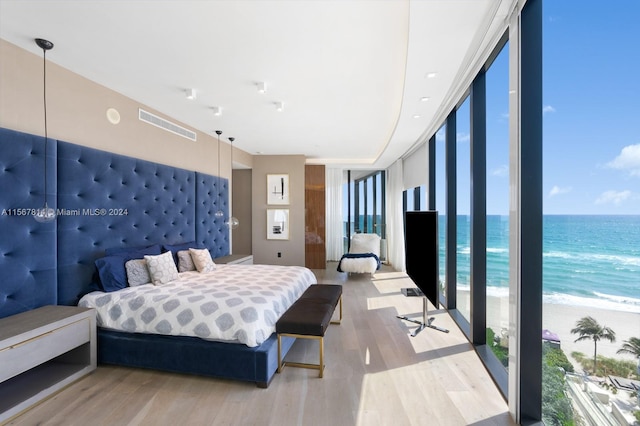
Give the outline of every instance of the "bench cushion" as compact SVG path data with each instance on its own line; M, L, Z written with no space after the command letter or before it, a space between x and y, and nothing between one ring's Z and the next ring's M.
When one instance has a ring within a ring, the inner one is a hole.
M294 334L314 336L323 336L330 322L337 304L342 294L342 286L330 284L318 284L309 286L300 297L281 317L276 324L276 332Z
M335 306L330 304L322 303L316 303L312 301L303 301L301 304L299 300L290 307L282 316L276 324L276 333L284 333L305 335L318 336L324 336L326 330L331 320Z
M342 294L342 285L324 284L317 284L308 287L299 300L312 301L312 302L329 304L335 307L337 304Z

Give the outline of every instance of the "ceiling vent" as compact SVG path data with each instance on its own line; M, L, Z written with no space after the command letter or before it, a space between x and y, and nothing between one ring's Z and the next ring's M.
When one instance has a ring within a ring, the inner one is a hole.
M146 111L142 109L139 109L139 120L163 129L170 132L196 142L196 133L190 130L180 126L156 115Z

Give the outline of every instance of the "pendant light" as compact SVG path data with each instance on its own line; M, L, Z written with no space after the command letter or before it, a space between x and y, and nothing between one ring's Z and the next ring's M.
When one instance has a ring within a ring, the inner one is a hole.
M238 228L239 224L239 220L235 217L234 216L230 216L226 222L226 224L230 229L234 229ZM229 137L230 144L231 148L230 159L230 172L232 177L233 171L233 143L235 139L234 137Z
M46 51L53 48L53 43L44 39L36 38L35 41L38 46L43 49L43 76L44 86L43 90L44 96L43 95L44 113L44 131L45 135L44 148L44 206L40 209L36 209L33 216L36 221L42 223L46 223L54 221L56 218L56 211L48 206L47 201L47 146L48 142L47 123L46 85Z
M216 196L217 202L217 206L218 210L214 213L215 217L220 218L224 217L224 213L221 208L220 203L220 195L221 189L220 184L221 180L220 175L220 136L223 132L220 130L216 130L215 132L218 138L218 144L217 148L218 152L217 161L218 162L217 173L218 186Z

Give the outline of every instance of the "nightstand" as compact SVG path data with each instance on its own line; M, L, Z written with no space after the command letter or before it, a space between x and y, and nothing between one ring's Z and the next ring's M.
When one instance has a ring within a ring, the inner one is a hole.
M0 423L20 413L95 369L97 361L96 352L96 317L93 309L70 306L46 306L0 319Z

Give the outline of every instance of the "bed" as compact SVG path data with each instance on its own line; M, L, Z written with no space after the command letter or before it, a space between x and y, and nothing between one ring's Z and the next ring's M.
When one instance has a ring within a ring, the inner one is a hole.
M315 275L307 268L291 266L265 265L217 265L214 270L207 272L192 271L179 273L178 278L164 284L148 283L111 292L96 291L83 296L79 302L80 306L96 309L98 326L107 329L127 332L199 337L203 339L242 344L251 347L257 347L270 337L275 330L275 323L309 286L316 283Z
M94 291L80 298L79 305L96 309L99 329L99 357L102 363L114 364L192 373L254 382L260 387L267 387L277 368L275 339L271 337L275 331L275 323L309 286L316 283L315 275L305 267L269 265L216 265L213 270L200 272L196 270L180 272L175 280L160 284L146 283L109 292ZM179 354L173 355L165 349L167 345L173 345L177 341L182 346ZM287 349L291 347L292 339L287 342Z
M0 272L0 318L46 305L77 305L81 298L95 290L96 261L108 257L127 256L141 247L153 247L154 253L170 251L195 243L198 248L206 249L214 259L229 254L229 231L225 224L229 211L228 205L229 193L227 179L80 146L64 141L49 139L47 153L48 205L61 212L54 223L38 223L19 209L40 207L44 180L44 138L8 129L0 129L0 184L5 190L0 192L0 207L10 213L0 217ZM263 387L268 385L277 367L277 343L273 334L256 346L185 336L157 335L98 327L98 362L212 376L254 382ZM292 345L292 340L285 343L285 351ZM222 218L214 213L220 210L224 212Z

